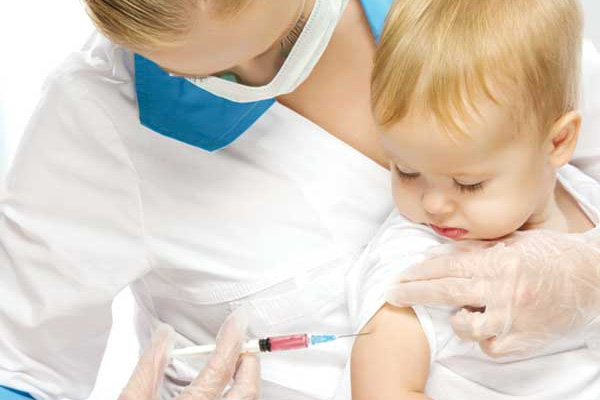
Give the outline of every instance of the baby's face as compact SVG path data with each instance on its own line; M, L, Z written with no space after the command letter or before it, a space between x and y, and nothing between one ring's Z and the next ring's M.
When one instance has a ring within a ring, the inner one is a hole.
M518 230L537 210L542 210L546 201L552 193L555 180L555 171L538 141L533 140L530 133L525 132L518 134L508 112L490 102L480 105L480 117L474 122L466 124L463 128L470 137L455 136L454 141L434 119L427 115L410 115L383 133L383 142L391 161L392 183L395 202L401 213L412 221L429 225L439 234L454 239L497 239Z

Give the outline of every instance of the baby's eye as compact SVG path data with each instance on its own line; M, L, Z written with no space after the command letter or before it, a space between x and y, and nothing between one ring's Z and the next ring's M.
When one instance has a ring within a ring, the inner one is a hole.
M399 177L404 180L410 180L415 179L420 176L420 173L416 172L411 173L402 171L398 166L395 166L395 170Z
M479 182L474 184L467 184L461 183L457 181L454 178L453 182L460 192L475 192L483 189L483 182Z

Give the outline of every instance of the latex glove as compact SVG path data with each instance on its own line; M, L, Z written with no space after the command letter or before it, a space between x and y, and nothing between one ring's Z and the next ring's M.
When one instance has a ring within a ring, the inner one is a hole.
M527 355L569 334L592 326L591 322L600 315L600 245L599 230L594 230L584 234L567 234L541 230L517 233L501 243L476 241L452 243L436 250L434 258L427 260L402 274L387 292L387 301L398 306L419 305L453 305L461 308L452 318L453 329L460 338L478 342L485 353L493 357L509 355ZM588 337L594 340L589 346L598 346L600 324L596 323L595 331L590 331Z
M224 323L219 332L216 340L217 348L210 357L206 366L182 393L175 400L257 400L259 396L260 369L257 357L253 355L239 355L247 324L246 318L238 313L233 313ZM159 400L158 393L164 374L165 369L169 362L174 340L174 330L166 324L161 324L154 333L150 346L143 353L131 378L119 397L119 400ZM233 377L233 385L223 396L223 391Z

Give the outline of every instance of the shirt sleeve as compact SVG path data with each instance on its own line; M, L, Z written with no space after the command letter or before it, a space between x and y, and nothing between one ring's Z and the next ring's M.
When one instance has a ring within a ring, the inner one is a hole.
M600 55L592 42L584 41L582 52L582 64L580 98L580 109L582 113L582 123L579 137L576 149L571 163L596 180L600 182Z
M143 240L140 205L136 174L123 142L112 124L108 106L100 100L102 79L92 79L88 70L85 74L70 71L54 77L46 85L40 102L29 124L6 182L5 192L0 196L0 348L0 385L26 392L39 399L59 398L78 399L87 397L92 390L111 327L111 304L116 293L149 270Z
M443 242L425 226L414 224L406 219L395 210L387 219L361 256L348 273L346 283L349 309L353 332L359 332L380 308L385 302L385 292L398 274L424 260L431 248ZM414 309L418 316L426 315L426 311ZM426 331L428 326L422 326Z

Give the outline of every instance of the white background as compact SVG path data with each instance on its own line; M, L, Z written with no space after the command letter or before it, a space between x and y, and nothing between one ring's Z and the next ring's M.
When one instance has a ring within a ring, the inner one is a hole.
M3 2L0 7L0 181L18 142L20 136L37 101L42 83L46 75L56 67L67 54L80 48L93 29L80 3L75 0L20 0ZM114 326L95 390L91 398L95 400L107 400L116 399L136 361L137 347L131 323L132 317L132 299L129 291L124 291L113 303ZM582 0L586 18L586 34L600 49L600 0Z

